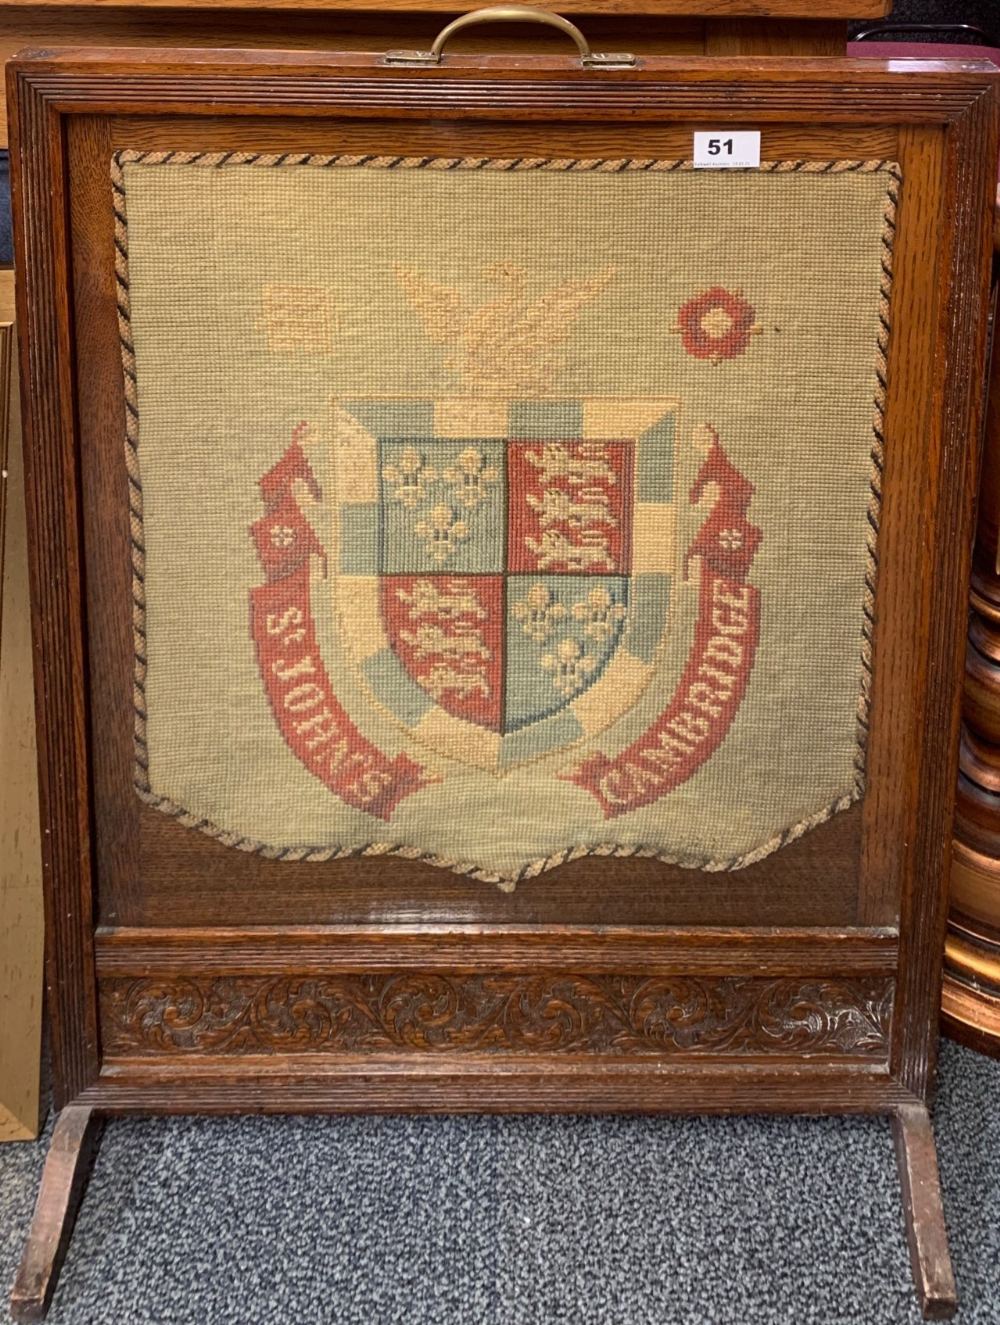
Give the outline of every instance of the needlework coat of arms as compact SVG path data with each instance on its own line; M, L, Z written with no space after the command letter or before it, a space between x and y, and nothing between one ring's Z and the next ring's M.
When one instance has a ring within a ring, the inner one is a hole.
M892 162L765 163L758 172L694 172L683 162L405 158L123 151L113 167L136 596L136 789L145 801L228 844L283 860L397 851L506 888L585 853L640 853L706 872L750 865L851 804L863 793L894 215L901 179Z

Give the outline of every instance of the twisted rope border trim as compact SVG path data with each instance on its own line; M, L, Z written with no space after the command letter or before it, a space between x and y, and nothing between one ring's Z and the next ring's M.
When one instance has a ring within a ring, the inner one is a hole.
M514 875L502 875L458 859L447 858L401 843L375 842L356 848L311 846L277 847L223 828L150 789L146 721L145 548L143 534L143 501L139 459L139 407L129 288L127 207L124 178L125 165L194 165L212 168L297 166L347 168L516 171L541 170L575 173L673 172L694 170L693 162L640 158L596 159L549 158L417 157L342 154L151 151L125 149L112 156L111 177L115 231L115 271L118 319L123 368L126 423L124 448L129 490L134 652L133 699L134 714L135 790L143 802L227 846L268 859L319 863L361 856L393 856L440 868L511 893L518 883L585 856L655 859L665 864L708 872L736 871L754 865L850 807L863 795L870 712L879 519L881 508L893 252L901 172L897 163L885 160L792 161L762 162L755 173L832 175L846 173L888 173L883 225L870 475L866 539L867 554L862 611L859 693L856 726L855 780L852 790L811 816L781 831L751 852L721 860L708 857L673 855L648 846L605 843L573 846L529 863Z
M892 267L901 176L898 165L887 168L891 179L886 191L881 241L878 325L876 336L875 390L873 397L872 439L866 538L867 560L862 608L861 668L857 720L857 754L855 760L855 787L859 798L864 791L873 669L873 640L875 625L875 600L878 566L878 541L884 467L885 420L888 386L888 354L891 326Z

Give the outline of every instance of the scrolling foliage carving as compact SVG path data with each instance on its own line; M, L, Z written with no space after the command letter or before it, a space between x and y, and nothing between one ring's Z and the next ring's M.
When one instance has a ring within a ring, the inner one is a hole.
M887 1054L894 987L891 978L718 977L499 973L461 975L421 972L352 975L114 977L101 982L102 1037L107 1055L350 1053L433 1052L577 1053L615 1055L824 1055L872 1058Z

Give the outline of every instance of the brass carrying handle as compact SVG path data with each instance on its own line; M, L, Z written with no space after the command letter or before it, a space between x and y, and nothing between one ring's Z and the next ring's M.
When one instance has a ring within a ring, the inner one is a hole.
M413 51L397 50L386 52L384 64L415 65L439 65L442 61L444 46L457 31L474 24L493 22L537 23L556 28L571 38L579 51L581 65L586 68L633 67L637 64L636 56L626 53L604 53L592 52L584 35L572 22L557 14L521 5L501 5L467 13L453 20L440 31L428 51Z

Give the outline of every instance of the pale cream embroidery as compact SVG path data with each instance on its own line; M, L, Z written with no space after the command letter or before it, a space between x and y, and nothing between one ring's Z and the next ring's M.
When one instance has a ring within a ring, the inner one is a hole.
M540 526L543 530L555 524L563 523L577 529L599 524L615 526L619 523L611 511L609 497L604 489L597 487L580 489L578 500L561 489L551 488L544 489L541 498L530 492L526 497L528 505L538 513Z
M482 620L488 616L473 592L453 584L442 590L429 580L416 580L411 592L401 588L396 591L397 598L409 607L412 619L433 615L449 621L453 627L451 635L434 622L418 620L414 630L400 630L400 638L412 647L416 660L443 655L443 660L434 664L428 674L420 677L421 685L438 701L446 692L466 698L477 693L489 699L491 691L487 666L493 655L478 626L465 618L472 617Z
M467 623L459 623L454 634L448 634L438 625L422 621L414 631L400 630L400 638L411 646L417 659L442 654L462 659L481 658L488 659L492 656L477 628Z
M607 447L599 442L582 442L575 449L561 443L547 443L538 450L530 449L526 450L526 458L539 472L539 482L544 486L550 485L554 480L563 479L572 486L580 486L598 480L605 482L610 486L616 485L617 477L613 468L608 461Z
M436 468L427 464L424 457L415 447L407 446L401 452L398 461L384 466L382 470L382 477L393 487L392 496L409 509L414 509L425 497L428 486L438 480Z
M468 522L458 517L453 509L445 503L439 503L433 507L429 516L418 521L414 527L416 533L425 543L430 556L441 565L451 556L458 544L466 539L470 532Z
M580 544L573 543L557 529L550 528L543 531L540 540L530 536L525 538L525 545L536 554L538 570L557 569L580 572L596 569L613 569L613 561L607 536L601 530L593 528L582 531Z
M618 624L624 619L626 612L624 605L616 600L606 587L598 586L588 592L585 599L575 603L572 609L572 614L575 619L586 623L584 627L584 635L604 644L614 633Z
M474 694L479 694L486 698L490 698L490 687L485 673L480 669L460 671L445 663L439 663L434 666L426 677L421 677L421 684L437 701L446 693L466 698Z
M729 332L733 325L733 317L722 308L713 308L701 318L700 324L705 333L714 338L721 338Z
M530 639L538 643L544 643L553 631L556 623L565 618L567 610L564 604L553 599L551 592L545 585L538 583L530 588L524 599L518 601L512 608L513 617L520 622L523 633Z
M471 447L464 450L453 464L443 471L443 478L452 486L454 498L467 508L474 508L487 498L489 486L498 481L500 475L496 466L487 463L484 454L476 448Z
M597 667L597 659L584 653L581 645L573 638L566 638L559 643L555 652L543 655L540 661L541 667L552 674L553 685L563 696L569 696L575 693L585 685L590 674Z
M484 279L502 287L499 295L477 305L469 303L457 287L439 283L409 268L396 267L396 277L432 343L451 349L444 365L457 375L463 388L473 393L511 397L530 397L553 388L561 366L560 347L566 342L580 314L609 284L618 271L613 265L588 278L568 280L540 294L528 293L528 271L510 262L496 262L481 269Z
M452 581L446 588L440 588L431 580L421 579L414 582L411 592L401 588L397 590L397 598L409 606L411 619L423 616L434 616L453 620L462 616L470 616L484 620L488 615L473 592Z
M332 292L328 287L291 284L268 284L261 290L261 315L257 323L258 328L264 331L269 352L288 353L299 351L317 354L328 354L334 347L337 319Z
M270 540L273 546L277 548L287 548L292 546L295 541L295 531L291 527L283 525L275 525L270 528Z

